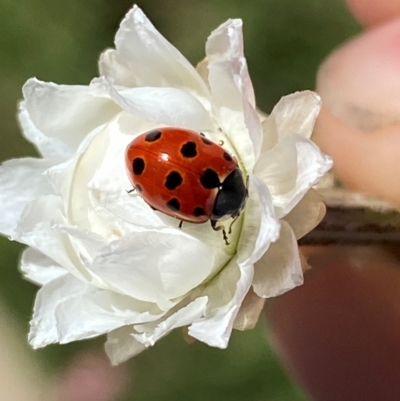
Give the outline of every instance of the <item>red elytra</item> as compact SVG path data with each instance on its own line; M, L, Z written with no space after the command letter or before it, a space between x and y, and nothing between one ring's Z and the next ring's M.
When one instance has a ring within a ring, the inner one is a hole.
M207 139L204 135L190 130L170 127L149 131L138 136L127 146L125 158L127 173L133 186L146 202L153 208L170 216L192 223L202 223L211 219L211 223L214 229L217 221L232 217L237 217L243 208L247 197L247 189L236 159L221 146Z

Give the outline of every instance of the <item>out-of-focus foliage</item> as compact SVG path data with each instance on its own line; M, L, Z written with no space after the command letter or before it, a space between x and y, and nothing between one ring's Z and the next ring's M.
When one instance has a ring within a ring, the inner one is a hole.
M139 4L161 32L194 63L200 61L204 54L205 39L212 30L228 18L242 18L244 22L245 49L260 108L268 112L281 96L300 89L313 88L316 70L320 62L336 45L357 32L358 28L339 0L252 0L247 2L236 0L137 0ZM97 73L97 59L100 52L113 44L113 36L123 15L132 5L131 0L0 0L0 133L1 137L0 160L34 154L34 149L21 138L15 116L17 102L21 95L21 87L29 77L35 76L43 80L69 84L87 84ZM218 401L253 400L299 401L307 399L290 382L267 347L262 323L256 331L234 334L229 350L223 351L210 349L199 343L188 347L176 333L129 363L132 368L132 392L125 400L164 401L181 399ZM12 311L20 317L21 329L26 331L36 290L34 286L22 280L17 269L18 259L21 247L0 238L0 293ZM56 372L81 347L98 347L102 341L95 341L65 346L57 346L34 352L40 366Z

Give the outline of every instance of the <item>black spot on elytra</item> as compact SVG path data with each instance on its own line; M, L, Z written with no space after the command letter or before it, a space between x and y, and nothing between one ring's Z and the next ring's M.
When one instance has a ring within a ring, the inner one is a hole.
M180 173L175 171L171 171L166 178L165 184L164 184L167 189L169 190L173 190L175 189L182 184L183 179Z
M145 140L147 142L154 142L160 139L162 134L161 132L156 130L157 131L153 131L147 134L146 133Z
M232 161L232 157L228 152L224 152L223 156L225 160L230 161Z
M132 165L134 174L137 175L141 175L143 172L145 168L145 161L141 158L138 157L133 160L133 164Z
M211 189L220 186L220 181L217 173L214 170L207 168L200 179L200 181L203 187L207 189Z
M205 211L204 209L200 207L196 207L193 212L196 217L202 216L205 215Z
M167 206L171 211L176 212L180 210L180 205L181 207L179 200L177 198L173 198L166 203Z
M192 158L197 156L197 150L196 143L194 142L189 141L182 146L180 151L182 155L186 158Z
M138 184L137 185L136 183L135 188L138 192L142 192L143 190L142 186Z
M213 143L213 142L206 138L202 136L201 140L207 145L212 145Z

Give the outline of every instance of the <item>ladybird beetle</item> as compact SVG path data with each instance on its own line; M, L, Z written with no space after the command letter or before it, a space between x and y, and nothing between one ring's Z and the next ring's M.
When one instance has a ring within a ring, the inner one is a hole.
M133 187L152 208L182 221L193 223L203 223L210 220L213 230L223 230L224 241L228 244L225 228L216 226L217 222L230 218L236 219L240 214L245 204L248 193L247 188L237 162L234 157L219 145L206 138L202 133L180 128L162 128L149 131L138 136L127 146L125 158L127 172Z

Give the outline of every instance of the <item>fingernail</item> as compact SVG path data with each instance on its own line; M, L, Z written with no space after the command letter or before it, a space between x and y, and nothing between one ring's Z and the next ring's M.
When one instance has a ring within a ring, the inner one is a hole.
M354 38L333 52L321 65L317 78L317 91L321 95L324 105L328 107L333 114L348 124L364 131L372 131L390 125L400 123L400 19L397 19L386 25L375 28Z

